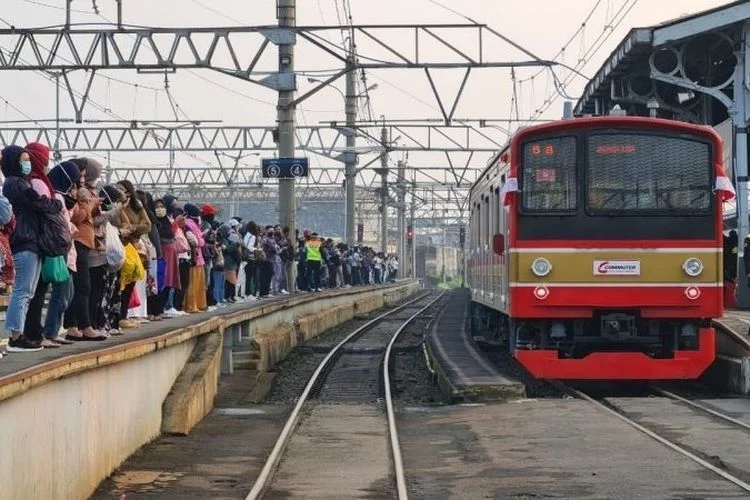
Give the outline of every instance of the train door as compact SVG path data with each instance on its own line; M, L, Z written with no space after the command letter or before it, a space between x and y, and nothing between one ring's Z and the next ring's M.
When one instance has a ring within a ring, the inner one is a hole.
M507 245L509 241L509 213L504 209L504 205L499 195L506 180L505 173L501 178L501 187L498 191L497 195L498 199L498 210L500 221L498 229L498 233L504 235L504 240L506 244L506 251L500 258L501 277L500 298L501 296L499 309L503 311L508 311L509 305L509 272L508 265L510 261L507 251Z

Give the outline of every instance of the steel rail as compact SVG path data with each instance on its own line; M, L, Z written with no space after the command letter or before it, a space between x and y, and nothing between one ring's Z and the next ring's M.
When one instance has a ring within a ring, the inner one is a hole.
M399 500L407 500L408 496L403 459L399 441L391 390L390 383L390 357L392 348L402 331L415 319L445 295L445 291L437 297L403 323L391 338L386 350L383 363L383 376L385 391L385 398L389 430L390 441L394 464L398 495Z
M667 398L678 401L692 407L700 410L713 416L721 419L750 431L750 424L746 423L710 408L700 403L688 399L666 390L652 386L651 390L660 395Z
M404 309L419 301L424 300L430 293L428 292L390 311L384 313L369 321L350 334L331 349L315 370L305 387L298 401L287 420L280 434L259 475L256 479L251 490L246 497L246 500L258 500L270 485L275 470L292 436L301 414L301 410L308 401L309 397L320 378L327 368L329 363L339 352L344 345L357 338L387 317Z
M745 491L750 493L750 484L719 468L702 459L685 448L638 423L617 410L611 408L581 391L556 381L553 385L557 386L561 390L569 393L592 404L601 410L612 415L660 443L695 462L726 480L734 484Z

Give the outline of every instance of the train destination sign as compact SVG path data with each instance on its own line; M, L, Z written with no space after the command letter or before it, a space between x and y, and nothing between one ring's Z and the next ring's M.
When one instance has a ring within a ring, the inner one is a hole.
M309 172L309 163L308 158L271 158L262 160L262 178L290 179L307 177Z

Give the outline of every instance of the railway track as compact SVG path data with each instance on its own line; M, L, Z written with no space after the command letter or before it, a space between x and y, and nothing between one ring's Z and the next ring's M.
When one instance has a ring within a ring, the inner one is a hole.
M745 450L750 425L729 415L700 403L656 387L650 387L651 391L660 397L640 397L634 398L612 397L593 397L585 392L559 382L553 382L556 387L574 397L587 401L604 412L622 421L674 451L736 486L746 494L750 494L750 451Z
M389 368L392 348L400 333L411 323L441 298L444 293L424 293L419 297L373 319L350 334L331 349L314 371L286 422L276 442L250 492L246 498L252 500L260 498L272 487L283 490L284 486L276 484L274 477L282 458L291 454L293 449L289 445L295 432L304 425L299 422L303 411L310 408L313 400L333 403L376 402L380 399L380 384L383 383L387 422L387 431L392 469L391 475L395 478L395 485L399 500L408 498L406 482L392 398ZM346 426L342 425L342 430L335 438L338 446L346 447L346 441L349 437L344 430ZM360 442L351 447L361 446Z

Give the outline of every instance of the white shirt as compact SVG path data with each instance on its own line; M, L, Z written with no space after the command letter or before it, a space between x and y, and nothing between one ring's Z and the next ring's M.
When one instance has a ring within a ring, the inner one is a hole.
M250 249L253 249L256 245L256 236L249 232L247 233L246 233L243 240L246 247Z

